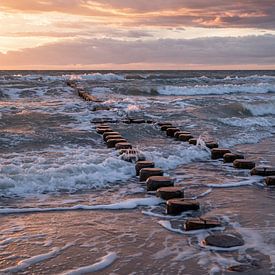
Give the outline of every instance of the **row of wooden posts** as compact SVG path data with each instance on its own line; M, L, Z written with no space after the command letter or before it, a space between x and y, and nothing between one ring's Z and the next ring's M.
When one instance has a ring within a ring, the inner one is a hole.
M218 143L213 140L203 140L204 145L210 149L211 149L211 158L214 160L219 159L223 159L224 163L233 163L234 168L243 169L250 169L251 175L257 175L266 177L265 181L267 185L275 185L275 167L270 167L268 166L264 167L260 166L256 166L255 161L245 159L244 155L237 153L232 153L230 149L224 148L219 148ZM181 131L179 128L175 127L170 123L163 122L165 123L159 123L162 131L166 131L167 136L175 138L182 141L189 142L189 144L197 145L198 140L192 136L190 132Z
M179 186L174 186L174 180L170 177L164 176L164 172L162 169L155 167L155 163L153 161L145 160L145 158L137 149L133 149L131 144L117 132L112 130L108 125L99 125L96 129L97 133L101 134L108 148L114 148L118 151L121 158L127 161L135 161L136 176L139 176L139 181L146 184L147 191L156 191L156 195L166 200L166 211L168 215L178 215L186 211L197 210L201 207L198 201L184 198L184 189ZM220 226L220 222L216 219L190 218L185 223L185 229L189 230L210 228Z
M166 201L166 211L168 215L179 215L186 211L195 211L200 209L200 203L196 200L184 198L184 188L179 186L174 186L174 179L163 175L165 173L160 169L155 167L155 163L145 159L145 157L139 150L132 148L132 145L118 132L112 130L108 124L122 122L127 124L134 123L138 124L145 123L156 123L150 120L128 118L123 120L104 119L107 124L102 121L91 121L97 126L96 131L103 136L103 138L109 148L115 148L119 153L122 159L126 161L135 162L136 174L142 184L145 182L148 192L156 191L156 195ZM267 185L275 185L275 168L265 167L256 167L254 161L246 160L243 155L237 153L233 153L228 149L219 147L217 142L213 140L197 139L192 136L190 132L183 131L169 123L157 123L160 128L161 131L165 132L168 137L173 137L180 141L187 142L194 145L203 145L211 150L211 159L222 159L226 163L233 163L234 168L247 169L251 169L251 175L258 175L266 177L265 181ZM211 232L202 242L204 245L224 248L232 248L244 245L244 241L240 236L229 234L215 233ZM222 226L221 222L218 218L199 217L195 218L189 218L185 220L184 227L186 231L192 230L209 229ZM68 85L76 90L81 98L87 101L100 102L97 98L92 96L78 88L76 83L70 81ZM252 261L251 266L248 264L239 264L228 267L229 271L238 271L243 268L245 269L255 267Z
M128 161L135 162L136 175L138 176L141 183L145 183L147 187L147 191L156 191L156 195L166 200L166 211L168 215L179 215L183 212L193 210L200 210L200 203L196 200L184 198L184 189L179 186L174 186L174 181L172 178L165 176L162 169L155 167L155 163L145 158L137 149L133 149L131 144L118 132L111 129L109 125L105 124L97 124L96 132L103 136L103 140L105 141L108 148L115 148L123 160ZM250 160L246 160L243 155L236 153L232 153L229 149L223 148L219 148L218 143L214 140L203 140L203 145L211 150L211 158L215 160L222 159L226 163L233 163L234 168L245 169L251 169L251 175L258 175L266 177L265 181L267 185L275 185L275 168L265 167L256 167L255 162ZM180 141L187 142L192 145L196 145L202 140L194 138L190 132L181 130L170 123L164 122L157 123L161 131L165 132L168 137L172 137ZM221 226L220 220L213 218L201 218L191 218L187 219L184 225L186 230L194 230L211 228ZM73 82L70 86L78 91L78 95L85 100L99 102L89 94L78 89ZM153 123L153 121L141 119L126 119L120 122L127 123Z
M155 163L149 160L145 160L145 158L137 149L133 149L131 144L118 132L112 130L109 125L97 125L96 131L103 136L103 140L105 141L108 148L115 148L123 160L135 162L136 176L138 176L141 183L145 182L148 191L156 191L156 195L166 200L166 211L168 215L178 215L185 211L196 210L200 209L200 205L198 201L184 198L184 191L182 187L178 186L174 186L174 180L168 176L164 176L164 173L162 169L155 167ZM256 167L255 162L250 160L246 160L243 155L237 153L233 153L228 149L219 147L217 142L213 140L204 140L204 145L210 149L211 149L211 158L215 160L222 158L225 163L233 163L234 168L243 169L251 169L251 175L267 176L265 180L267 185L275 185L275 169L267 167ZM183 131L169 123L157 123L161 131L166 132L167 137L173 137L181 141L196 145L198 140L193 137L190 132ZM221 226L220 222L216 219L190 218L185 223L185 229L189 230L210 228L214 227Z

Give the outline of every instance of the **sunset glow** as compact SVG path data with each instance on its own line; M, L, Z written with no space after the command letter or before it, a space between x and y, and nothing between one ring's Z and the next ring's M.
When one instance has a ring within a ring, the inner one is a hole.
M152 1L108 0L61 0L57 1L19 0L2 0L0 4L0 69L82 69L138 69L143 68L150 69L165 69L246 68L275 68L275 43L274 18L275 4L271 1L230 1L218 0L204 1L200 0L192 1L175 0L171 1L157 0Z

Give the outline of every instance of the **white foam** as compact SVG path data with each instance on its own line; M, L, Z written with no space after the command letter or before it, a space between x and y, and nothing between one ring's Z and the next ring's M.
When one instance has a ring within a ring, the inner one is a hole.
M54 81L75 80L81 81L81 80L102 81L110 81L121 80L125 80L124 76L120 74L110 73L81 73L77 74L71 74L55 75L35 74L25 74L27 75L18 74L13 76L17 79L15 80L28 81L48 81L46 82Z
M256 81L254 80L264 81L268 82L273 81L275 80L275 76L271 75L260 75L257 74L253 75L241 77L239 76L227 76L223 79L220 80L247 80L245 81L249 80L249 81L253 80Z
M267 103L249 104L243 104L244 108L250 111L252 115L257 116L271 115L275 115L275 102L270 101Z
M241 144L255 144L265 138L272 137L273 135L272 133L261 131L255 131L250 133L245 131L244 132L234 135L234 137L225 138L219 142L222 148L223 147L233 147L234 145Z
M275 126L275 119L271 117L261 117L243 118L233 117L231 118L219 118L218 120L225 124L232 126L239 127L245 127L243 128L249 127L249 128L254 126L271 127Z
M166 229L172 232L179 233L177 234L192 235L196 235L202 239L202 236L205 236L209 233L207 232L216 231L223 231L224 229L224 227L218 227L206 229L200 229L196 230L184 231L180 229L173 228L170 221L164 220L159 221L157 222Z
M119 159L115 155L111 150L103 149L95 149L84 147L75 148L69 147L65 147L62 149L53 149L46 152L32 152L27 155L24 153L10 155L9 159L0 157L0 190L5 188L5 192L11 195L25 195L38 194L46 192L53 192L65 189L72 192L76 190L100 188L108 186L120 181L125 181L135 175L134 165Z
M101 81L106 81L125 80L125 77L122 75L120 75L112 73L104 73L106 74L98 73L91 73L89 74L75 74L65 75L61 76L65 79L74 80L82 80Z
M223 252L228 252L238 250L243 247L245 246L236 246L228 248L218 247L214 246L206 245L202 242L200 244L201 247L212 251Z
M260 228L251 228L243 227L237 222L231 222L231 224L236 231L241 235L244 240L245 244L242 250L245 251L249 249L253 249L254 250L259 251L265 255L268 256L272 265L273 269L275 268L275 246L273 242L270 242L270 239L274 233L274 231L272 227L268 226L266 227L260 226ZM224 218L230 220L226 215Z
M259 177L253 177L253 178L237 182L232 182L216 184L207 184L208 187L215 188L229 188L245 186L250 186L257 183L263 179Z
M173 228L170 221L162 220L157 222L159 223L157 224L159 224L165 228L166 229L173 232L177 233L184 234L185 232L179 229L177 229Z
M213 85L211 86L207 85L185 86L164 86L157 89L158 93L164 95L209 95L213 94L214 95L218 95L236 93L264 93L275 92L275 85L270 84L266 83L259 83L252 85L241 85L227 84Z
M269 75L262 75L254 74L256 75L242 76L233 76L229 75L222 78L218 78L206 76L191 78L189 79L198 82L204 82L227 83L231 83L233 84L246 82L261 83L267 83L274 82L275 78L275 76Z
M206 196L212 192L212 188L209 188L209 189L202 193L194 197L192 197L192 199L196 199L201 198Z
M43 234L35 234L33 235L29 235L18 237L13 237L5 238L5 239L0 241L0 246L7 245L11 243L17 242L23 240L28 240L32 238L43 238L47 235Z
M0 209L0 214L9 214L30 213L42 212L63 211L70 211L87 210L85 211L92 210L115 210L134 209L140 206L154 206L159 204L163 202L163 200L159 198L155 197L150 197L146 198L142 198L130 199L120 202L111 204L101 205L76 205L69 207L62 207L40 208L4 208Z
M24 260L20 261L14 266L9 267L4 269L1 269L0 272L5 273L13 273L21 271L27 268L32 265L36 264L45 260L55 257L61 253L63 251L69 247L73 245L73 243L70 243L61 248L55 247L49 252L48 253L40 254Z
M220 274L221 270L217 265L213 265L215 266L212 266L209 272L209 275L211 275Z
M101 270L104 269L109 266L118 258L117 254L113 252L109 252L109 253L100 259L100 261L91 265L80 267L72 270L66 271L60 274L61 275L80 275L92 272L96 272Z
M143 210L142 211L143 214L146 215L154 217L158 217L164 219L170 220L174 220L175 218L175 216L166 214L161 214L153 212L153 209L151 209L147 211ZM192 215L193 212L191 211L187 211L183 212L179 215L177 215L177 219L184 218L184 217Z
M25 227L26 226L15 224L6 223L7 228L2 230L0 230L0 235L3 235L17 233L23 231L24 231Z
M172 143L169 147L169 151L164 150L160 152L153 147L147 147L143 152L147 159L149 159L153 161L157 167L164 169L164 170L173 169L180 165L190 163L196 161L202 161L210 159L210 154L208 150L194 146L187 146L182 144L178 145L172 145Z

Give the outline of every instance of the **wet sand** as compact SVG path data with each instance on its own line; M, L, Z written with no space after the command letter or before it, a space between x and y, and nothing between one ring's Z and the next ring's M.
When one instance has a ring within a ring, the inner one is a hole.
M205 247L201 247L200 243L205 236L214 232L210 230L201 231L191 234L174 232L160 225L164 220L164 225L171 223L173 229L184 231L183 226L184 221L190 214L177 217L166 216L164 204L151 207L141 207L131 210L104 210L52 212L9 215L0 215L0 224L1 240L0 244L1 254L0 270L17 265L23 260L38 255L48 253L57 247L62 250L52 257L18 270L17 274L58 274L72 269L90 265L99 261L101 257L111 252L116 253L117 258L111 265L96 274L207 274L214 266L219 266L217 274L236 274L226 269L231 265L246 264L251 266L247 274L272 274L274 270L275 248L274 236L275 221L274 217L275 197L275 189L262 186L261 180L258 185L239 186L226 188L219 188L207 187L208 183L220 185L224 182L230 182L232 173L237 173L241 176L249 172L230 169L220 161L207 161L194 163L182 166L168 172L180 181L176 184L185 186L185 193L187 197L193 197L202 194L199 200L202 206L199 212L190 215L197 216L202 215L218 217L222 220L224 227L221 231L240 235L245 240L245 246L235 251L217 252ZM73 200L82 199L81 204L97 204L110 203L116 197L115 201L147 196L145 191L120 197L123 189L127 191L127 184L123 187L119 187L104 191L91 193L84 196L80 194L59 197L60 201L67 201L67 206L74 205ZM250 154L260 159L262 153L267 152L270 145L274 145L274 139L270 139L258 144L249 146L245 145L237 147L242 151L250 148ZM48 207L53 206L49 200L42 202L28 201L24 207ZM142 187L137 178L130 182L131 189ZM273 154L263 155L274 161ZM113 195L106 199L108 193ZM96 201L90 198L97 198Z

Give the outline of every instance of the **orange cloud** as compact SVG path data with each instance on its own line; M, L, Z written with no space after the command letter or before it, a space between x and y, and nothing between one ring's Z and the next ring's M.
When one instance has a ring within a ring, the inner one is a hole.
M188 64L195 66L222 66L222 62L226 62L228 66L248 64L256 64L270 66L275 63L274 58L274 51L275 17L275 1L265 0L260 1L252 0L229 1L223 0L157 0L151 1L143 0L15 0L0 0L0 25L5 26L0 32L0 66L47 66L78 66L82 67L103 66L110 64L114 66L140 66L136 64L173 64L177 65ZM250 47L251 55L248 55L247 47ZM265 54L261 53L265 48ZM227 51L223 48L228 47Z
M133 24L169 26L169 25L178 26L197 26L228 27L249 27L275 29L275 2L268 0L257 1L253 0L228 1L224 0L194 0L190 1L184 0L153 0L155 1L140 0L136 1L130 0L56 0L41 1L37 0L1 0L0 9L12 11L35 12L56 12L89 16L96 16L105 18L106 23L122 23L129 24L128 20Z

